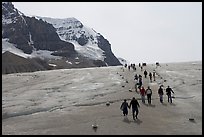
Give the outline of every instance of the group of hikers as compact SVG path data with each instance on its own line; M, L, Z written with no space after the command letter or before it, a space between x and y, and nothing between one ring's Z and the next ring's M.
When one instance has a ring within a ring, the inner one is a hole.
M140 88L142 85L142 77L139 73L139 75L135 74L134 79L136 81L136 85L140 85L138 87ZM150 71L149 74L150 82L152 82L152 78L153 76L153 80L156 81L156 72L154 69L152 73ZM146 79L148 74L147 70L144 70L144 75Z
M146 104L145 103L145 96L147 96L147 99L149 106L151 103L152 90L149 85L146 90L144 87L142 81L142 77L141 75L137 76L137 73L134 77L134 80L136 80L135 88L137 93L137 89L139 89L139 93L141 96L142 103ZM140 107L139 103L135 97L133 97L129 105L126 99L123 100L125 101L121 104L120 108L123 112L123 115L126 116L128 115L128 108L130 109L132 105L132 112L133 118L135 121L138 117L138 113L139 113L138 107ZM172 92L174 95L174 91L170 87L169 85L166 89L166 93L168 100L168 102L172 103ZM160 85L157 92L159 96L160 103L163 103L163 98L164 92L163 85ZM152 81L152 76L150 71L149 74L151 83ZM154 80L155 82L155 75L156 73L154 69L153 74ZM146 70L144 72L145 79L147 75L148 74Z
M153 70L153 75L150 71L149 73L149 77L151 82L152 82L152 76L155 82L156 81L155 76L156 78L156 72L157 71ZM147 78L148 73L146 69L144 72L145 79L146 78Z

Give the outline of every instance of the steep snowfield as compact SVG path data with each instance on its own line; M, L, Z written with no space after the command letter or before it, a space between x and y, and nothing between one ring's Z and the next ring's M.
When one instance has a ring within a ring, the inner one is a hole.
M79 45L76 41L68 41L73 44L74 44L75 48L76 51L81 55L87 57L91 59L98 60L104 60L105 57L103 56L103 52L105 52L98 47L98 46L91 44L89 44L90 42L85 46L83 46Z

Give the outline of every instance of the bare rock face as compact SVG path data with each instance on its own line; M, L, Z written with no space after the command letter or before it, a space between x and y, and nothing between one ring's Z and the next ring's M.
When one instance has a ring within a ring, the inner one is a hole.
M108 65L113 66L121 65L120 61L115 56L111 50L111 46L107 39L106 39L101 35L97 37L98 41L98 45L101 49L105 51L104 53L106 57L105 60L105 61Z

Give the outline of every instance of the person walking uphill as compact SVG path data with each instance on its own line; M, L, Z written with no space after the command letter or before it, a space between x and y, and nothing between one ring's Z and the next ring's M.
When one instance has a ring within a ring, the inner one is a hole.
M144 72L145 78L146 78L148 73L147 73L146 69Z
M155 82L156 80L155 79L156 75L156 71L154 69L153 74L153 78Z
M149 74L150 82L152 82L152 73L150 71Z
M141 99L144 104L145 104L145 99L146 91L142 85L142 88L140 89Z
M123 111L123 114L124 116L128 115L128 106L129 108L127 101L126 103L126 99L124 99L124 101L121 105L120 109Z
M151 91L150 86L148 86L148 89L147 87L146 91L147 96L148 104L152 104L151 103L152 89Z
M163 96L164 92L163 94L163 89L161 85L158 90L158 93L160 98L160 102L163 103Z
M172 103L172 99L171 92L174 94L173 90L168 86L166 89L166 93L168 97L168 103L170 99L170 103Z
M136 119L139 117L137 117L139 113L138 107L140 107L140 106L138 102L135 98L136 97L133 97L130 103L129 107L130 109L132 105L132 109L133 119L134 121L136 117ZM135 113L136 111L136 115Z

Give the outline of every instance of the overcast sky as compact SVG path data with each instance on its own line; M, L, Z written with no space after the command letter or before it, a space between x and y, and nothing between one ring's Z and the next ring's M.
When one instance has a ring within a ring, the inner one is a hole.
M61 2L13 2L15 7L26 15L33 15L45 17L64 18L74 17L80 21L85 25L93 29L104 36L110 43L113 52L115 56L123 58L133 63L145 62L149 63L162 62L160 63L174 62L193 61L202 60L202 2L143 2L145 3L137 2Z

